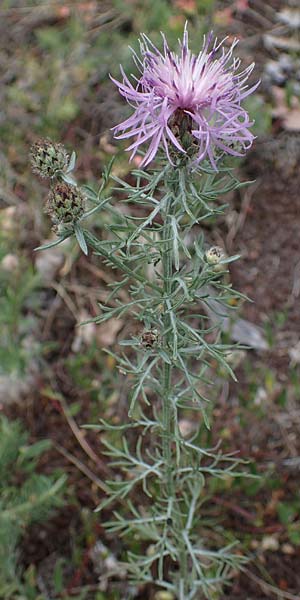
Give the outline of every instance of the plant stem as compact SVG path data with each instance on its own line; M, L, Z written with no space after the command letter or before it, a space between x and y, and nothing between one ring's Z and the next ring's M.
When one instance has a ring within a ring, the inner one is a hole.
M100 241L87 230L84 229L83 231L85 239L92 249L98 252L98 254L106 259L112 263L118 268L125 273L130 276L135 280L139 281L145 285L145 280L143 276L135 271L129 268L124 261L116 256L113 252L109 252L104 249ZM154 290L159 292L160 290L159 286L154 283L148 280L146 283L148 287L152 288Z
M168 363L164 361L163 368L163 390L162 399L163 405L162 409L163 431L163 455L166 477L166 490L168 498L174 496L173 488L171 435L174 418L174 412L171 397L171 382L172 366ZM164 294L163 311L163 320L165 333L163 341L164 346L167 352L172 341L172 334L169 311L167 305L172 289L171 283L173 263L173 250L170 212L172 199L170 198L167 203L166 208L163 227L163 241L164 239L162 260L163 272L163 279L164 285L163 290Z
M165 491L169 500L172 498L176 501L176 493L174 477L175 465L173 469L172 459L172 435L175 423L175 413L171 397L172 391L172 365L164 361L163 370L163 392L162 396L163 406L162 414L163 422L163 456L165 468ZM165 335L163 340L164 348L170 354L170 347L174 344L169 310L170 306L169 301L172 292L173 254L172 223L171 224L172 212L172 203L173 199L171 196L166 205L163 227L163 255L162 259L164 288L163 319ZM186 587L189 579L186 547L180 535L180 558L179 562L180 576L180 585L179 596L180 600L186 599ZM183 523L179 523L179 517L177 514L176 521L180 531L183 527ZM174 196L176 192L174 189Z

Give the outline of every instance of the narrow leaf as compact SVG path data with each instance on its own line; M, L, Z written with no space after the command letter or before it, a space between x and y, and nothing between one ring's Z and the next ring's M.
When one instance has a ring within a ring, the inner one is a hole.
M74 169L76 160L76 155L75 151L73 151L70 159L69 164L66 170L66 173L68 173L72 171Z
M65 236L58 238L52 242L49 243L35 248L34 251L36 251L45 250L58 245L61 243L71 235L69 234L65 235Z
M79 245L84 254L86 255L88 254L88 250L86 242L83 231L78 223L77 222L74 226L74 231Z
M173 236L173 242L174 262L175 268L178 272L179 268L179 260L178 239L178 235L177 224L176 220L174 216L171 217L171 223Z

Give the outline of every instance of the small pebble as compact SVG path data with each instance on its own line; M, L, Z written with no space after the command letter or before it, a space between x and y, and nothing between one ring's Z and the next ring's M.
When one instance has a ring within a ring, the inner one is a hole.
M17 269L19 265L19 260L17 256L9 253L5 255L1 262L1 267L2 265L3 270L10 272L17 270Z
M291 544L287 543L286 543L281 546L281 550L284 554L291 555L295 554L295 550L293 546Z
M279 548L279 543L277 538L273 536L264 536L261 543L261 547L263 551L269 550L270 551L277 551Z

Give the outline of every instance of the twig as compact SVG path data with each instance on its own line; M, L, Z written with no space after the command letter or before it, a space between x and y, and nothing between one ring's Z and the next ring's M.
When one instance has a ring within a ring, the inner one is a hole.
M273 28L274 24L272 21L271 21L265 16L256 11L255 9L249 7L244 11L243 15L244 14L246 18L251 18L258 24L265 29Z
M90 446L86 440L84 432L79 429L74 419L70 414L68 407L63 397L60 394L57 399L58 399L60 403L65 417L73 433L80 445L84 451L95 464L103 471L107 474L109 473L107 467L104 462L99 459L97 455L94 451Z
M252 580L259 585L264 592L269 592L274 595L278 598L285 600L299 600L299 595L295 595L284 591L266 582L262 579L253 573L245 567L240 567L241 571L245 573Z
M62 285L56 282L52 282L54 283L51 283L51 287L56 290L57 294L60 296L75 319L77 322L78 316L78 310L76 306L72 300L66 292L66 291Z
M256 6L257 8L263 12L268 13L268 16L270 20L273 20L277 15L277 11L271 6L262 0L252 0L252 5Z
M54 318L57 311L60 307L62 303L62 299L59 295L58 292L57 294L51 305L46 318L42 333L42 340L47 340L49 336Z
M240 515L241 516L248 521L253 522L254 518L255 520L255 515L246 510L223 499L213 496L213 499L215 503L225 507L229 509L233 512Z
M60 454L61 454L68 460L72 463L87 477L94 483L103 491L104 491L107 495L109 491L106 485L83 463L75 456L70 453L66 450L59 444L55 442L54 446Z
M232 247L233 241L238 232L243 229L246 219L247 218L253 197L257 190L260 184L258 179L252 186L245 191L242 202L241 210L237 217L234 221L229 230L226 239L226 246L229 252Z

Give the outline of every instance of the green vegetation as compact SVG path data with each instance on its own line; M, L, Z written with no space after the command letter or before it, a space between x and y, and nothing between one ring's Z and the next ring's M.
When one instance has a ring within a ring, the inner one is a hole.
M28 435L18 421L8 421L3 415L0 420L0 597L6 600L20 599L24 597L29 599L36 598L30 591L29 573L23 580L19 562L19 544L26 531L33 523L46 521L51 515L54 509L62 506L66 477L63 475L59 476L48 476L38 473L37 469L39 457L48 450L50 446L49 442L45 440L28 445Z

